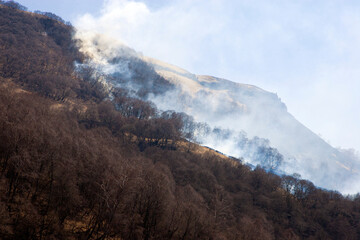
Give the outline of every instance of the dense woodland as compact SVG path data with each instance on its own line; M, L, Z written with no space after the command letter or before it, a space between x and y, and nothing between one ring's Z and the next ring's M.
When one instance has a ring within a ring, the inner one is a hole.
M278 176L258 167L253 170L240 162L209 151L201 153L195 149L201 148L184 140L191 138L191 117L171 111L160 113L153 104L129 96L125 90L118 89L112 93L113 99L109 100L107 90L97 81L75 72L74 61L81 62L86 58L78 52L76 43L72 39L72 27L57 20L41 14L25 12L19 7L0 5L0 239L217 239L360 239L360 196L345 197L338 193L317 188L312 183L295 176Z

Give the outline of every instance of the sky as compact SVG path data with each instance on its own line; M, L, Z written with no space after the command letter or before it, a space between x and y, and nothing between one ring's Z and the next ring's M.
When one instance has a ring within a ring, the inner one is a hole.
M252 84L277 94L287 106L290 113L302 123L335 147L350 148L360 151L360 67L360 1L342 0L240 0L236 1L216 0L147 0L141 1L119 0L69 0L59 1L37 0L19 0L18 2L32 10L50 11L73 23L78 28L84 28L110 35L145 55L176 65L196 74L211 75L243 83Z

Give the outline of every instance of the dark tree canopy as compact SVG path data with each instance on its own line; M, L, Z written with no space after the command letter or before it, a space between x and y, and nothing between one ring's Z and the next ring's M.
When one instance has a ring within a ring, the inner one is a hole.
M52 19L60 22L65 24L66 23L65 20L64 20L60 17L53 13L49 12L44 12L37 10L35 11L34 12L34 13L43 15Z
M24 6L15 1L6 1L0 0L0 4L2 4L8 7L19 10L23 11L27 11L27 7Z

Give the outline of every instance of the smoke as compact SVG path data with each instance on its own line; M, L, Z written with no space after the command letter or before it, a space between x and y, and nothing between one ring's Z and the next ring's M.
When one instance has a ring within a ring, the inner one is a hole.
M205 122L207 126L195 133L195 140L205 145L237 158L241 158L254 165L261 164L271 171L291 174L295 172L312 181L319 186L338 190L344 193L354 193L359 191L358 181L360 168L358 158L333 148L290 115L285 105L276 94L271 93L251 85L234 83L226 80L212 77L195 75L180 68L146 57L126 46L130 41L132 45L151 44L153 49L167 49L165 41L156 41L151 37L155 35L157 40L163 35L166 41L175 36L178 30L190 25L207 25L206 21L213 23L211 19L212 14L201 20L193 18L194 14L184 16L171 6L152 11L143 3L139 2L119 1L106 1L100 17L96 18L90 15L83 16L76 25L80 28L75 37L81 40L81 51L90 57L89 61L78 67L90 67L96 69L96 77L101 76L109 87L116 87L125 88L136 97L151 101L162 111L173 110L186 113L194 117L195 122ZM162 24L149 25L148 21L159 21L164 15L176 24L169 29L164 25L166 32L161 28ZM194 38L208 35L203 32L194 32ZM190 7L190 3L186 0L184 6ZM215 29L222 26L214 24ZM174 18L182 18L175 22ZM212 3L214 8L219 5ZM196 51L192 57L196 58ZM99 31L103 34L94 33Z
M333 148L293 118L287 111L286 107L275 94L267 92L255 86L235 83L229 81L208 76L197 76L177 67L152 59L145 57L115 40L103 35L79 31L76 35L81 41L81 51L89 56L88 61L78 67L90 67L96 70L94 78L101 76L109 88L121 88L126 89L135 97L151 101L162 111L173 110L193 116L195 121L207 123L193 129L195 133L193 140L233 157L240 158L254 166L260 164L270 171L278 173L298 173L320 186L352 193L357 191L353 184L358 178L358 169L357 158L350 154L346 154Z
M188 0L158 1L144 0L140 1L106 0L98 14L85 14L74 22L77 27L103 33L122 40L125 44L145 54L183 67L193 72L219 76L239 82L250 82L273 92L277 92L286 103L290 111L304 124L331 141L332 145L360 149L360 128L358 124L360 117L357 110L360 97L356 89L360 88L358 63L360 54L359 42L360 38L360 5L358 1L332 1L320 0L315 3L308 1L277 1L255 0L228 1L216 0L208 1L202 0L192 1Z

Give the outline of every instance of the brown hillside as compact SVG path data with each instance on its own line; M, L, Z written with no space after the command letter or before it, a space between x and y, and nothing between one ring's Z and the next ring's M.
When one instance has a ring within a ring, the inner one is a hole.
M118 89L111 102L99 82L75 71L74 61L84 61L71 37L73 28L53 19L7 7L0 7L0 239L213 239L360 239L360 196L345 197L338 193L316 188L311 182L292 176L277 176L258 167L253 170L242 164L213 151L184 140L183 123L189 120L184 114L172 112L160 114L153 104L128 96Z

